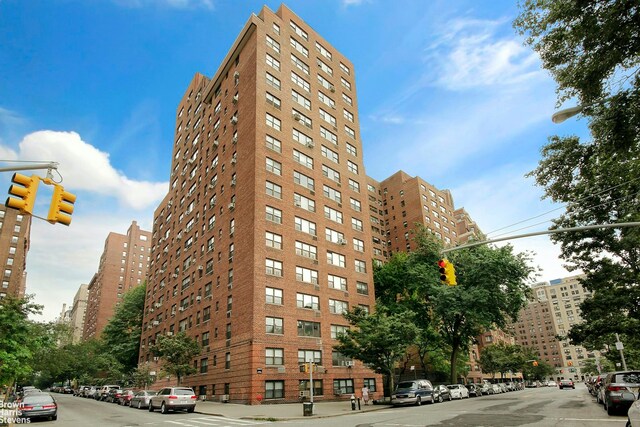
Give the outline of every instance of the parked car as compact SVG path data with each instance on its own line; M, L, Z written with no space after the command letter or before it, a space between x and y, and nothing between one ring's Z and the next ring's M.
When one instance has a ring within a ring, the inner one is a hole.
M117 403L120 405L124 406L128 406L135 393L133 389L124 389L121 394Z
M194 412L196 404L197 397L191 388L181 387L167 387L160 390L156 395L152 396L149 402L149 411L152 412L157 408L159 408L161 413L164 414L171 410L185 410L190 413Z
M97 400L101 401L105 400L110 390L115 388L116 389L120 389L120 385L104 385L99 388L94 395L94 399Z
M461 384L455 384L451 385L447 385L447 387L450 391L452 399L458 399L469 398L469 392L467 388L463 385Z
M84 390L83 395L83 397L88 398L94 398L95 395L99 389L97 386L90 386L89 388Z
M555 381L551 380L549 381L547 381L546 386L549 387L557 387L558 385Z
M493 390L492 386L489 382L483 381L483 382L476 385L478 387L479 387L483 395L493 394Z
M638 396L628 409L627 416L628 420L626 426L627 427L640 427L640 396ZM626 399L630 399L629 392L623 392L626 398Z
M640 371L618 371L607 374L602 386L603 392L603 399L604 407L609 415L613 415L616 411L621 410L626 411L636 399L629 398L629 393L622 392L629 392L634 394L634 397L638 395L640 388Z
M596 380L593 389L593 393L592 393L596 398L597 403L603 403L601 395L602 389L602 385L604 380L608 374L609 373L605 373L603 374L599 374L596 378Z
M120 396L122 395L123 390L119 388L111 388L106 395L103 400L106 402L115 403L119 403Z
M495 383L491 384L493 392L492 394L496 394L503 393L503 390L498 383Z
M76 389L74 391L74 396L82 396L85 389L86 388L90 387L85 385L81 385Z
M470 397L478 397L482 396L482 386L479 384L471 383L466 386Z
M452 399L451 393L448 387L444 385L436 385L438 386L434 386L434 401L438 402L442 402L446 400L451 401Z
M32 392L23 397L18 408L18 417L30 419L47 418L50 420L57 420L57 404L54 398L48 393L41 393Z
M568 388L575 389L575 385L573 381L569 379L565 379L561 380L558 386L560 390L561 389Z
M129 405L130 407L140 409L149 407L149 402L152 396L156 395L158 391L148 390L142 390L144 391L139 391L134 394L131 400Z
M417 380L403 381L396 386L396 389L392 395L391 403L395 406L398 405L411 404L420 405L424 402L434 403L434 389L430 381L425 379L415 379Z
M73 394L74 392L73 388L70 386L66 386L62 388L61 393L68 394Z

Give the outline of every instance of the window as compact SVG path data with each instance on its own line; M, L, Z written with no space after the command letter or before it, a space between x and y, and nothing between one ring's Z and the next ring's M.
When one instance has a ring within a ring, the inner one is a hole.
M267 157L266 160L266 170L280 176L282 175L282 165L281 163L277 161Z
M344 301L329 299L329 309L330 313L337 314L341 314L348 311L348 302Z
M345 89L350 90L351 90L351 83L349 82L345 79L341 77L341 84Z
M334 379L333 384L334 394L354 394L354 386L353 379ZM339 363L335 363L335 358L333 361L333 366L346 366L346 363L341 364ZM336 353L338 352L333 352Z
M266 259L265 262L266 270L266 274L269 275L273 276L282 277L283 273L283 266L282 262L275 260L270 259Z
M347 291L347 279L343 277L328 274L330 275L326 276L328 277L328 284L329 288L345 291Z
M358 173L358 165L350 161L347 161L348 170L353 173L357 175Z
M322 60L318 59L317 60L317 64L320 69L329 75L333 76L333 69L323 62Z
M268 206L266 206L266 220L279 224L283 223L282 222L282 211L278 209Z
M294 175L293 179L295 183L302 186L307 188L312 191L314 191L315 187L314 186L314 179L297 171L294 170Z
M356 147L348 143L345 144L348 153L353 156L357 157L357 151Z
M279 109L281 108L281 103L280 99L271 94L272 93L267 92L266 95L266 101L269 105L270 104L276 108Z
M309 66L303 61L298 58L293 54L291 54L291 60L293 65L304 73L308 76L310 75L309 68Z
M303 89L308 92L310 91L310 86L309 82L308 82L300 76L294 72L292 70L291 75L291 81Z
M309 234L313 236L316 236L316 225L315 223L296 216L294 220L295 226L296 231L301 231Z
M330 60L332 60L332 54L320 44L317 42L315 43L316 49L316 50L326 58Z
M340 232L327 228L325 229L325 234L326 240L331 242L334 243L338 243L342 244L346 242L344 239L344 234Z
M265 234L266 242L266 246L278 249L282 249L282 236L277 234L273 233L267 231Z
M292 113L294 120L303 125L311 129L312 127L312 119L307 116L303 114L299 111L295 109L292 109Z
M342 267L342 268L346 267L346 259L344 255L330 251L327 251L327 263L335 266Z
M354 250L361 252L364 252L364 243L363 241L356 238L353 238L353 246Z
M313 169L313 158L306 155L294 149L293 152L293 159L298 163L310 169Z
M284 349L280 348L265 348L265 365L269 366L278 365L284 365Z
M290 26L295 33L304 39L308 41L308 34L303 30L296 24L292 21L290 21Z
M341 212L331 208L327 206L324 206L324 216L329 219L335 222L342 224L343 222L343 216Z
M336 118L321 108L319 110L321 118L334 127L336 127L337 123Z
M339 157L337 152L335 152L328 148L323 145L322 144L321 151L322 155L328 159L336 163L340 162L339 161Z
M294 128L293 131L293 140L299 143L308 147L312 147L313 145L313 139L310 137Z
M305 57L308 58L309 56L309 52L307 48L302 45L302 44L292 37L290 37L290 44L291 46Z
M359 193L360 191L360 187L358 182L351 179L348 180L349 184L349 188L354 191Z
M266 181L266 194L267 194L276 198L281 199L282 197L282 187L276 184L269 181Z
M341 71L348 75L350 75L350 68L341 62L340 61L339 66L341 70Z
M294 203L296 207L298 207L302 208L311 212L315 212L315 201L299 194L298 193L294 193Z
M311 101L296 91L292 89L292 97L293 101L299 104L308 110L311 110Z
M317 337L321 337L320 324L321 323L308 321L298 320L297 323L297 335L300 336Z
M200 373L207 373L208 371L208 358L204 358L200 360Z
M352 223L352 228L355 230L359 231L363 231L363 224L361 220L354 218L353 217L351 221Z
M284 333L283 328L283 319L281 318L270 317L266 317L266 333L274 334L278 334L282 335Z
M275 52L280 53L280 44L275 40L269 36L267 34L266 38L266 42L268 46L272 48Z
M266 287L266 303L280 305L282 305L283 301L283 293L282 289L281 289Z
M280 62L276 59L267 53L266 56L266 64L277 70L280 71Z
M265 381L265 399L279 399L284 398L284 381L280 380L275 381Z
M354 122L354 115L345 109L343 111L343 115L345 119L352 123Z
M281 121L277 118L268 113L266 113L266 122L267 126L271 127L276 130L279 131L281 130Z
M318 99L325 104L333 109L335 109L335 101L320 91L318 91Z
M282 89L281 88L281 84L280 80L271 74L267 72L266 75L266 83L270 86L278 90Z
M335 89L332 83L319 74L317 74L317 80L320 85L331 92L333 92L336 90Z
M322 165L322 171L324 176L336 182L336 183L340 183L340 173L337 171L325 165Z
M276 152L281 153L281 141L269 135L266 135L266 147Z
M375 378L365 378L364 381L364 386L368 388L369 390L369 392L376 392L376 385Z
M300 308L319 310L319 296L310 295L299 293L296 294L297 307Z
M342 93L342 97L344 101L345 102L349 105L353 105L352 100L353 99L344 93Z
M353 198L350 198L350 205L352 209L358 212L362 211L361 210L361 202Z
M337 135L336 135L322 126L320 128L320 133L323 138L335 145L337 145L338 141L337 139Z
M298 363L301 364L312 362L318 364L322 364L322 351L317 350L298 349Z
M349 127L345 125L345 131L347 134L349 136L354 139L356 138L355 133L355 131Z
M361 282L356 282L356 291L358 294L367 295L369 294L368 285L367 283Z
M314 284L318 284L318 272L314 270L309 269L297 266L296 267L296 280L302 282Z
M337 325L331 325L331 338L333 339L337 339L339 335L340 335L347 334L345 333L349 330L349 326Z
M302 242L296 241L295 244L296 255L302 256L316 260L317 258L317 247L312 245L307 244Z

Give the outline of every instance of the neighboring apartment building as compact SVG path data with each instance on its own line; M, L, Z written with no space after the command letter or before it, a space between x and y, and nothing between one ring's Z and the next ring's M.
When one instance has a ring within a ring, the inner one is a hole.
M71 309L70 322L72 329L72 342L76 343L82 340L87 302L88 298L88 284L82 284L79 288L74 297L73 305Z
M196 74L178 107L169 193L154 214L153 243L139 362L154 362L151 347L160 334L170 335L183 331L200 343L203 351L195 362L198 373L182 380L203 396L243 403L295 401L310 391L309 374L299 372L301 363L312 361L322 366L314 375L314 398L349 397L366 383L374 397L382 394L381 376L333 350L337 336L349 327L341 313L358 305L370 311L375 303L372 273L372 241L353 64L283 4L275 13L266 7L250 17L212 79ZM173 383L174 379L158 378L157 385Z
M83 339L98 338L115 311L117 305L128 290L143 283L146 278L148 268L151 240L151 232L141 230L134 220L125 235L111 232L105 241L104 249L100 259L98 270L94 275L88 286L88 296L84 322Z
M2 280L2 285L0 288L0 300L8 295L19 297L25 296L26 280L26 257L29 249L30 241L31 215L23 215L20 211L11 208L7 208L4 204L0 204L0 262L3 267Z

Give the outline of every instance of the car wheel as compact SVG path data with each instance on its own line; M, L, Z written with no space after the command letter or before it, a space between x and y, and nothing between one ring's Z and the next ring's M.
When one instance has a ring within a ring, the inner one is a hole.
M416 400L416 406L420 406L421 404L421 398L419 395Z
M141 401L139 401L137 407L137 409L142 409L142 406Z
M151 401L149 402L148 411L150 412L154 412L154 409Z
M187 409L188 414L189 413L193 413L195 409L195 405L194 407L191 407Z
M164 402L161 405L160 410L161 414L167 414L168 412L168 410Z
M448 400L451 401L452 401L452 398L450 394L449 395Z
M443 398L441 394L438 399L438 402L441 403L442 403L444 399Z
M605 403L605 408L607 412L608 415L614 415L615 413L615 408L610 405L606 404L606 401Z
M57 414L50 417L51 422L52 421L56 421L57 419Z

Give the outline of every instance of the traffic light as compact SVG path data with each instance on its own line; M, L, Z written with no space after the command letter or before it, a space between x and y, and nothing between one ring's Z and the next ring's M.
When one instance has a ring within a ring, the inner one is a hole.
M457 285L457 282L455 274L455 269L452 263L445 259L440 259L438 263L440 275L440 280L444 283L450 286L454 286Z
M533 366L536 367L538 366L538 362L534 360L532 363Z
M75 195L64 190L63 186L56 184L54 184L53 194L47 219L51 224L60 223L68 226L71 221L71 215L74 209L73 205L77 199Z
M568 361L568 366L573 366L573 362L572 361Z
M5 206L16 209L18 209L23 213L33 214L32 213L35 202L38 185L40 180L36 174L29 177L15 172L12 178L12 182L19 185L11 185L9 189L9 194L18 198L9 197L6 199Z

